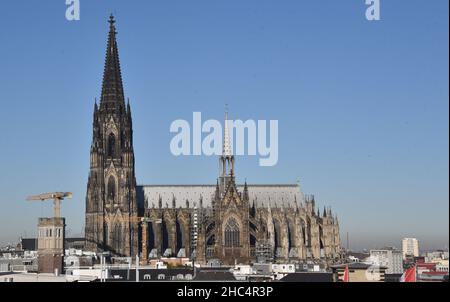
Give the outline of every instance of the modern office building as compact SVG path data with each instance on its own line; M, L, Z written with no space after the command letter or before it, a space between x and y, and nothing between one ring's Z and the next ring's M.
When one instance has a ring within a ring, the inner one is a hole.
M415 238L404 238L402 241L402 245L403 257L405 260L407 256L419 257L419 244L417 239Z

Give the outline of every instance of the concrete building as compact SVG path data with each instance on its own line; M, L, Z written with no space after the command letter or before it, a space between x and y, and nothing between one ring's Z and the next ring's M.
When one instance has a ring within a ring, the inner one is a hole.
M448 281L448 259L442 261L447 261L447 263L431 262L432 263L422 262L416 262L417 272L417 277L421 282L430 281L437 281L441 282L446 280L446 277Z
M1 274L0 272L0 282L4 282L25 283L31 283L42 282L46 283L53 282L67 282L65 275L55 276L54 274L28 273L9 273Z
M296 271L295 265L291 264L273 264L272 267L272 271L274 275L275 280L280 280L289 274L297 272Z
M402 241L402 245L403 259L405 259L408 257L406 256L418 257L419 255L419 244L417 239L415 238L404 238Z
M368 257L369 259L370 254L365 252L347 252L346 254L346 258L347 262L364 262Z
M349 282L385 282L385 275L386 267L373 265L364 263L348 263L349 273ZM346 265L347 264L342 264L333 266L332 267L333 273L337 274L339 281L342 281Z
M436 266L436 271L439 272L444 272L449 273L449 264L448 260L444 260L442 261L437 263Z
M403 269L403 253L400 251L392 249L383 249L381 250L371 250L370 253L369 262L375 265L384 266L387 268L385 274L403 274L404 270Z
M250 265L237 265L231 270L235 278L240 281L246 281L248 280L250 276L255 274L255 272L254 268Z
M434 262L443 260L447 260L449 259L448 255L449 257L448 251L438 250L437 251L427 252L425 255L425 261L428 262Z
M287 275L278 281L282 282L315 282L313 283L322 282L336 282L336 275L330 272L297 272L293 273L289 273Z
M34 257L23 257L25 256L17 257L1 257L0 260L0 273L3 272L37 272L38 266L37 256L35 253Z

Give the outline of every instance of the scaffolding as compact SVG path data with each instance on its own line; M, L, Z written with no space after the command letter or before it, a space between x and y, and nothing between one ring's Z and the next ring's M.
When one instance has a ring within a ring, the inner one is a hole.
M256 243L255 249L255 253L256 257L258 263L268 263L273 262L274 258L273 251L273 247L272 245L269 241L265 240L264 241L260 241Z

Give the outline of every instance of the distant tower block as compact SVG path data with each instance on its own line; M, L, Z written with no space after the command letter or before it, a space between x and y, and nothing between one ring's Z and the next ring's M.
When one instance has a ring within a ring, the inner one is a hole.
M38 225L38 271L41 273L61 273L63 270L64 246L65 236L65 218L60 218L54 217L52 218L39 218Z

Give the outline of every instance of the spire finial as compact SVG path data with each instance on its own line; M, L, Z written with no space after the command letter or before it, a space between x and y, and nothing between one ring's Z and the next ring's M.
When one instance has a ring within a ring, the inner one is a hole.
M225 115L224 134L223 155L224 156L232 156L231 143L229 130L228 121L228 104L226 104L225 109Z
M111 13L109 19L109 21L108 21L111 25L112 27L114 25L115 21L115 19L113 13Z
M113 111L122 112L125 106L124 92L121 73L117 42L116 37L117 35L114 16L111 14L108 21L109 23L109 30L105 61L105 65L103 77L102 92L100 103L101 107Z
M113 14L111 12L108 22L110 25L110 32L112 32L116 33L115 28L115 24L116 22Z

